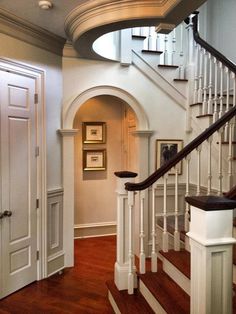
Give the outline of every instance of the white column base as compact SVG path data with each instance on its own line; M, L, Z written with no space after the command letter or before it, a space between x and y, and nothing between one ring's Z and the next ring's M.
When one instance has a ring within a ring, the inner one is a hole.
M121 265L123 266L119 265L116 261L115 265L114 276L114 281L119 291L120 290L128 290L128 280L129 270L128 263ZM137 288L137 282L136 267L134 267L133 277L134 281L134 288Z

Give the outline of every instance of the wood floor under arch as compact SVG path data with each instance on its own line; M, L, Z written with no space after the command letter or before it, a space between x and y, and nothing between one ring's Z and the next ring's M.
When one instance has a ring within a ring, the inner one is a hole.
M0 301L0 314L47 314L82 313L105 314L114 313L107 297L107 292L106 281L113 279L116 250L116 240L115 236L106 236L108 237L91 238L75 240L75 267L65 270L62 275L54 275L47 279L32 284L9 296Z

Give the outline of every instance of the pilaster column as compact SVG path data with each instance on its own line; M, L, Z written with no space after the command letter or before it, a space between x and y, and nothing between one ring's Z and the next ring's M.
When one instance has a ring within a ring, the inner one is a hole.
M190 237L191 255L191 314L232 314L232 251L233 245L236 241L233 237L233 209L236 208L236 201L221 197L213 196L200 196L198 197L186 197L186 201L191 205L191 214L190 231L186 234Z
M74 137L78 131L77 129L62 129L57 131L62 135L62 143L63 165L63 186L64 190L63 203L63 248L65 252L65 267L70 267L74 266Z
M128 191L125 190L125 182L134 182L134 179L137 175L137 173L126 171L122 171L120 172L114 172L117 177L117 190L116 188L117 195L117 256L115 266L115 276L114 280L116 285L119 290L124 290L128 289L129 258L128 253L128 228L129 224L128 217ZM137 287L137 283L136 272L135 274L135 282L134 287Z

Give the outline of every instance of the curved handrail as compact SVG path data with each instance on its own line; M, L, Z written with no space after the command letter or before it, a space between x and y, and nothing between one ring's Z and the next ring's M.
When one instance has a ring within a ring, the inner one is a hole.
M179 162L200 145L214 133L218 130L227 122L233 118L236 114L236 107L233 107L218 120L209 127L191 142L188 144L178 153L170 160L163 165L145 180L139 183L133 183L127 182L125 185L126 190L131 191L144 190L150 186L165 174Z
M170 160L163 165L146 179L139 183L133 183L127 182L125 185L126 190L130 191L134 191L143 190L149 187L160 178L165 174L179 162L200 145L214 133L221 128L224 124L232 119L236 114L236 107L234 107L226 113L219 119L186 146ZM217 59L234 73L236 74L236 65L219 52L200 37L198 30L198 14L194 14L196 15L192 18L193 26L193 32L195 41L213 55Z
M204 40L200 37L198 30L198 14L197 14L192 18L193 26L193 33L194 39L198 44L209 52L210 52L213 57L214 57L223 64L234 73L236 74L236 64L235 64L224 56L223 54L218 51Z

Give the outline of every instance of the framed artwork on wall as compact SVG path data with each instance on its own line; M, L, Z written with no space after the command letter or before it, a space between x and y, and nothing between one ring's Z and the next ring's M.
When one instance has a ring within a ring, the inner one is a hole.
M83 170L86 171L93 171L106 170L106 149L99 149L95 150L85 149L83 151Z
M95 143L101 144L106 142L106 123L104 122L83 122L82 126L83 138L83 143L86 144L97 144Z
M182 149L183 145L183 141L181 140L161 139L163 140L156 140L156 169L158 169L163 165L170 160ZM178 170L178 174L182 174L182 162L181 162L177 164ZM175 174L175 170L173 167L169 172L169 174Z

